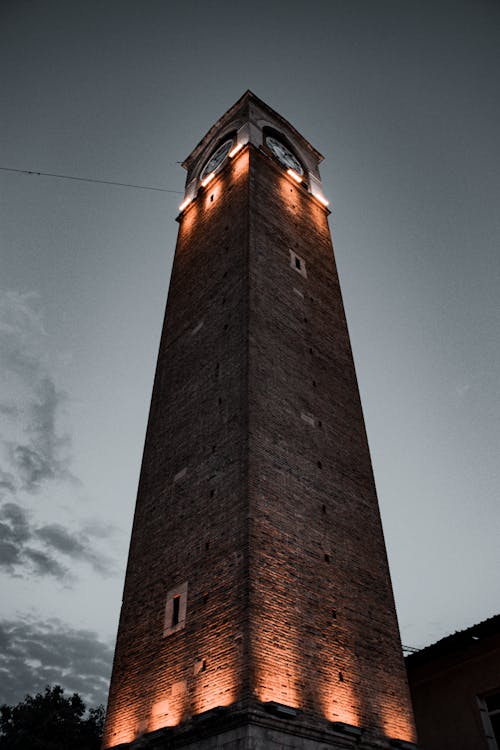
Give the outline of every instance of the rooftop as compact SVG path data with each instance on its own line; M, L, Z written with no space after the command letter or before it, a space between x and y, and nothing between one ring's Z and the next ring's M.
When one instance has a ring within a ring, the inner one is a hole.
M500 613L466 629L461 631L457 631L422 649L406 656L405 661L408 668L422 664L443 656L448 656L467 649L477 642L500 634Z

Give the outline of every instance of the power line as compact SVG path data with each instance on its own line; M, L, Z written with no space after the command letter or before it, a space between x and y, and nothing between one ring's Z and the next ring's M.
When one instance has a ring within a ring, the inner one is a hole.
M410 654L416 653L422 650L416 647L402 645L402 648L403 652L407 652Z
M26 170L4 167L0 166L0 170L4 171L37 176L45 176L62 179L92 183L104 184L138 189L145 190L163 192L183 195L182 191L178 191L164 188L140 185L92 178L87 178L61 174L55 173Z

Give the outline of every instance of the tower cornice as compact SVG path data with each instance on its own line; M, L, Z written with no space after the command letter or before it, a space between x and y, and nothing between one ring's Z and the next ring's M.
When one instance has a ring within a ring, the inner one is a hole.
M310 154L316 163L320 163L324 159L323 155L282 116L248 89L214 124L182 163L183 167L189 172L202 153L212 142L232 125L237 129L246 123L252 121L255 116L255 111L265 114L279 127L279 126Z
M318 166L323 157L288 121L248 89L238 101L219 118L184 161L181 165L187 170L184 200L182 206L186 205L196 197L200 186L206 184L207 170L212 170L212 175L219 170L224 162L225 154L231 156L248 143L270 155L274 146L274 157L284 165L298 170L297 177L302 177L310 192L326 205L327 203L322 186Z

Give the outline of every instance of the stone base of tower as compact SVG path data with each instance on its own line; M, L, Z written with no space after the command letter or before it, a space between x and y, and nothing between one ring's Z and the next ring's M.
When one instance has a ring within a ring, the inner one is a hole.
M306 716L299 711L279 704L269 703L251 709L240 706L218 708L197 716L175 727L168 727L142 735L132 742L115 746L112 750L174 750L181 748L189 750L354 750L418 750L415 744L396 738L389 738L362 728L342 723L329 722L317 717Z

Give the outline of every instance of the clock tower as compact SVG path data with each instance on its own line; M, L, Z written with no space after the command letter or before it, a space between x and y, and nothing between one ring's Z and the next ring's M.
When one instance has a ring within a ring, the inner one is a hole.
M415 737L387 561L358 389L328 225L328 210L318 169L322 157L294 127L253 94L247 91L212 127L184 162L187 173L185 198L180 208L178 237L149 416L110 691L104 747L269 750L325 750L329 748L412 748Z

